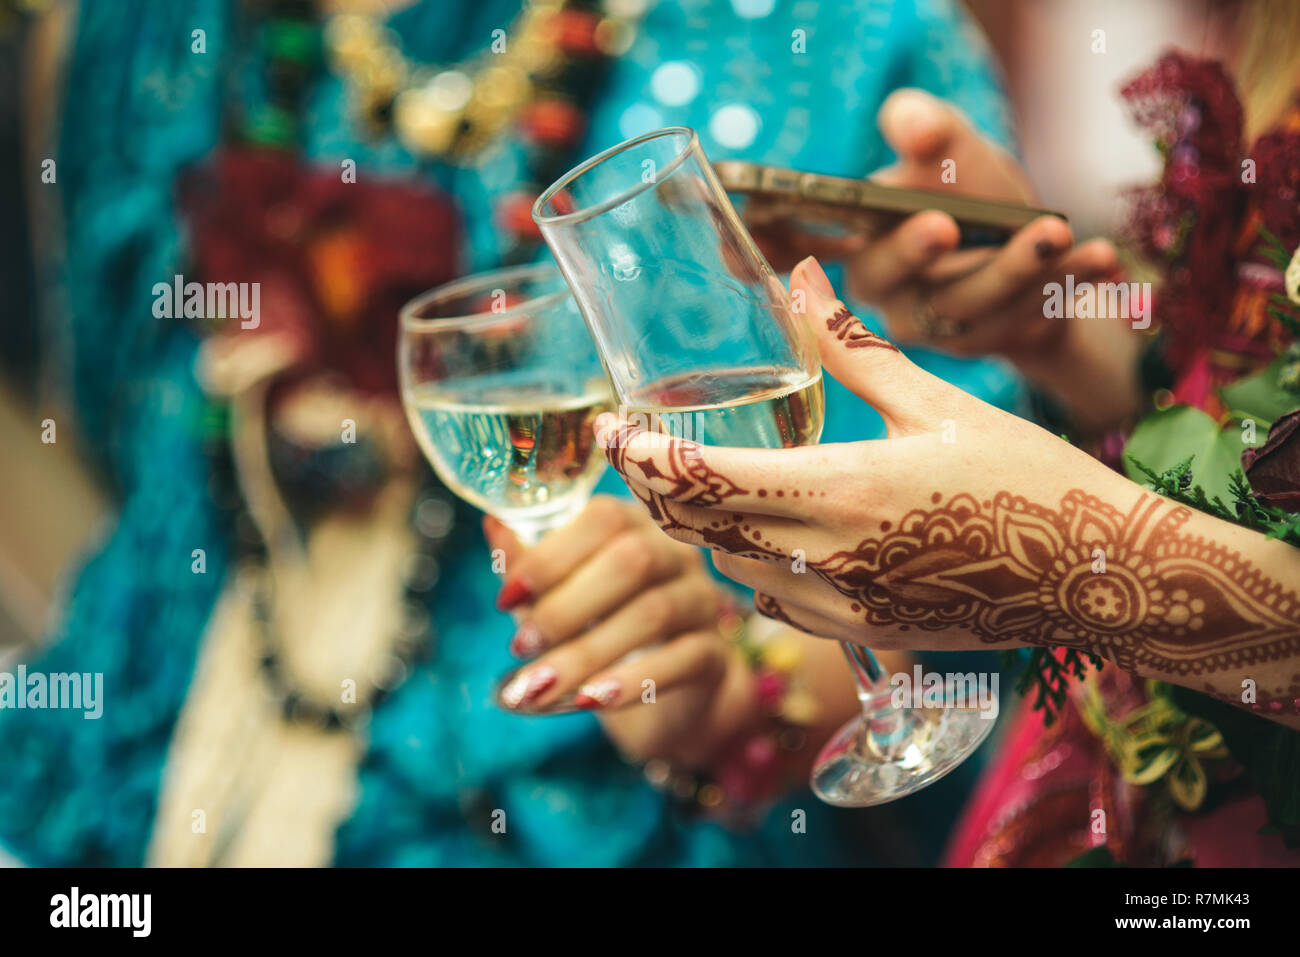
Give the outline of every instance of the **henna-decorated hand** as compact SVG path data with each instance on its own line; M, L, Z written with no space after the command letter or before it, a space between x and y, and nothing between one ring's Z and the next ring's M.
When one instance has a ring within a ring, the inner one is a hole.
M951 649L1056 644L1087 647L1127 669L1240 701L1247 678L1269 716L1285 720L1296 715L1300 684L1300 554L1282 544L1160 498L1123 478L1056 436L974 398L916 367L891 344L870 332L837 300L817 262L808 259L792 275L792 291L804 294L825 369L877 410L887 426L887 439L780 450L705 447L645 431L640 423L603 416L596 427L610 460L659 525L673 538L711 548L720 571L757 591L758 610L812 633L886 648Z

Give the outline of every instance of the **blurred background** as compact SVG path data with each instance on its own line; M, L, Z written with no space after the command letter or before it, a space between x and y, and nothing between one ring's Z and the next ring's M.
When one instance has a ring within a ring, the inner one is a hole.
M69 4L30 3L31 16L9 15L0 33L0 354L0 446L5 450L0 508L0 649L38 643L52 616L62 572L93 538L112 505L95 473L87 470L79 453L74 419L61 406L47 372L54 344L42 335L41 317L57 307L50 284L42 282L36 261L56 222L49 192L39 180L40 160L46 154L58 95L56 67L68 41ZM1122 82L1172 44L1197 51L1204 40L1202 23L1184 0L1090 0L968 0L967 6L988 37L1004 71L1022 155L1046 207L1067 211L1081 237L1111 234L1123 218L1122 190L1157 175L1160 163L1148 140L1129 123L1116 92ZM42 447L40 422L49 417L60 422L58 443ZM1094 30L1103 32L1105 53L1093 52Z
M217 94L191 110L175 105L216 86L208 66L175 51L164 28L187 33L194 22L237 22L241 14L263 14L256 27L280 46L251 84L251 98L295 88L301 115L290 119L272 109L247 116L247 134L283 146L302 128L313 163L286 173L287 164L238 154L188 199L216 195L214 181L228 188L241 207L198 202L197 259L243 278L262 266L264 248L285 256L302 287L312 286L291 318L324 340L366 344L383 367L358 365L345 370L368 389L392 373L391 344L376 346L365 320L393 331L401 283L419 283L404 295L509 258L505 240L528 234L530 198L512 193L516 176L547 184L588 150L663 124L683 123L698 128L711 158L743 157L845 175L864 175L888 160L873 112L886 92L898 85L920 86L958 101L983 132L1014 142L1041 195L1040 205L1068 213L1079 239L1112 234L1124 219L1124 189L1154 178L1161 168L1147 137L1129 123L1117 91L1169 46L1205 49L1200 17L1178 0L596 0L576 6L609 19L639 19L647 26L625 45L618 30L593 34L602 51L613 51L623 69L588 117L552 109L525 111L527 139L565 146L534 168L530 158L489 150L468 185L470 164L410 157L390 135L387 140L358 133L345 113L342 77L303 80L294 67L304 33L290 24L308 20L319 45L321 13L365 11L401 19L404 32L425 62L442 63L468 37L480 46L508 0L443 5L382 0L131 0L139 22L111 4L0 0L0 672L33 655L64 620L71 581L110 534L124 538L88 586L72 668L104 658L133 698L141 686L163 703L155 707L146 695L124 702L126 715L111 732L50 723L50 738L29 743L21 727L4 729L27 757L17 785L0 794L20 807L34 803L23 795L74 796L43 818L34 809L29 830L50 829L53 859L117 863L142 859L155 811L159 766L228 762L255 794L265 777L295 778L298 790L326 777L287 770L279 754L319 754L318 741L280 751L279 726L257 738L228 722L224 750L206 758L202 735L190 737L193 762L175 759L172 723L204 702L186 694L215 583L195 584L188 568L152 561L164 543L185 553L222 505L214 468L194 448L197 400L169 417L179 382L192 390L193 355L118 341L113 308L140 301L178 249L170 181L134 183L67 173L84 204L81 226L83 264L73 272L94 281L73 290L58 281L65 231L62 189L41 179L50 156L91 151L78 161L114 163L111 149L158 151L117 174L128 181L135 168L178 173L232 124ZM469 688L485 702L489 685L504 671L511 623L492 609L493 580L476 522L464 524L482 555L461 553L461 565L483 573L465 587L446 564L438 587L454 592L438 641L462 644L453 666L473 659L477 674L407 690L409 705L388 705L389 739L376 732L372 754L333 756L339 790L325 795L344 807L352 773L386 775L344 830L338 858L361 862L494 860L485 843L472 845L464 821L483 822L487 791L518 784L522 807L543 808L551 817L537 823L549 853L644 860L639 849L620 851L623 834L636 834L616 814L629 792L592 797L604 785L583 783L581 773L604 779L584 749L596 746L561 723L508 724L487 707L472 711ZM933 863L977 765L926 792L897 813L844 816L848 830L873 831L867 843L888 863ZM353 221L309 225L277 221L272 206L290 191L304 218L338 185L337 156L361 156L360 169L383 172L384 188L339 203ZM929 369L1004 407L1015 408L1013 377L996 361L931 357ZM793 61L816 78L790 76L770 64L776 55L790 56L790 24L818 24L837 62ZM442 231L448 194L478 212L464 212L469 253L463 258ZM118 398L148 438L176 454L176 463L129 430L111 435ZM178 471L156 486L172 497L171 512L150 515L152 487L138 490L150 472ZM190 793L164 803L172 833L187 835ZM66 69L80 23L101 31L76 49L86 73L69 81ZM275 817L243 830L246 845L275 845ZM638 804L642 839L652 847L668 825ZM284 860L329 861L322 841L287 849ZM94 132L95 144L57 143L61 121ZM158 333L158 321L124 308L123 328ZM299 404L330 409L330 390L301 389ZM122 787L129 805L115 815L96 792ZM136 506L118 516L123 476L136 480ZM278 802L279 820L295 819L299 793ZM442 194L406 192L416 179L442 187ZM517 768L547 767L548 782L535 783ZM151 372L120 382L114 363ZM340 349L333 373L365 350ZM852 111L844 136L820 136ZM134 124L128 134L111 128L119 110ZM115 630L105 648L95 644L102 623ZM449 16L460 38L450 40L437 27ZM205 709L206 718L221 723L225 701ZM48 760L82 747L82 762ZM100 71L124 89L97 89ZM295 311L262 300L269 317ZM227 788L218 768L202 785ZM166 76L182 76L190 88L169 89ZM996 94L995 73L1004 79L1007 105ZM166 661L133 661L142 648ZM308 238L286 253L295 228ZM57 442L46 443L47 423L57 423ZM643 788L639 770L617 770ZM575 837L554 822L576 819ZM70 342L70 327L95 335Z

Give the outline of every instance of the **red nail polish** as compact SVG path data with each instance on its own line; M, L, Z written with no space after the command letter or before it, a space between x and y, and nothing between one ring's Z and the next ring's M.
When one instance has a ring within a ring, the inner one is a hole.
M499 610L508 611L522 604L530 602L534 597L532 590L528 584L520 578L509 578L499 592L496 603Z
M516 632L512 639L509 648L510 653L517 658L529 658L536 657L544 647L540 633L536 627L530 623L523 623Z
M543 667L524 671L518 674L501 693L501 699L509 708L516 708L534 700L555 684L558 679L558 674L553 668Z
M621 684L616 680L611 679L583 685L576 694L573 703L575 707L584 710L596 710L607 706L617 699L621 690Z

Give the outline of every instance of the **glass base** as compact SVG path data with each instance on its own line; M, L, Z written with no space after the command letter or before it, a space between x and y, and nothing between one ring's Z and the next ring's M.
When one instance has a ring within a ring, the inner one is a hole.
M841 807L866 807L891 802L926 787L954 769L974 752L994 727L996 715L985 717L978 709L949 707L895 709L887 690L864 702L864 714L845 724L820 751L811 776L812 789L822 801Z

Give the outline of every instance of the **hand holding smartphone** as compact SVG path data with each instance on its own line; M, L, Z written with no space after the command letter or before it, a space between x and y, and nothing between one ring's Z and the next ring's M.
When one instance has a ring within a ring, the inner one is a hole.
M938 210L954 218L961 232L961 248L1003 246L1017 230L1046 214L1067 220L1063 213L1018 204L977 198L948 192L887 186L866 180L823 175L742 161L726 160L712 164L726 192L746 197L746 218L767 224L786 220L811 233L856 234L871 238L884 234L912 215L927 210Z

